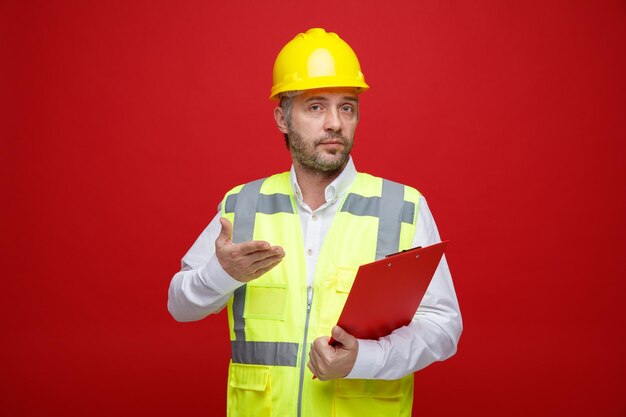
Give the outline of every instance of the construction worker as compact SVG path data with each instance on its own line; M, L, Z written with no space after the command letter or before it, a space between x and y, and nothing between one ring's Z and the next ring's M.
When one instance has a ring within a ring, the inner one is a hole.
M280 101L273 114L279 131L284 134L293 163L290 171L235 187L224 196L219 211L182 260L182 268L170 282L168 309L177 321L196 321L227 307L232 352L229 373L227 408L229 416L411 416L414 372L454 354L462 329L461 315L445 256L438 266L428 290L411 323L378 340L359 340L335 325L346 300L359 265L368 263L394 252L417 246L426 246L440 241L437 228L423 196L416 189L356 171L350 152L359 118L359 94L369 89L353 49L335 34L316 27L300 34L284 46L275 62L270 99ZM332 346L327 343L331 335L339 344Z

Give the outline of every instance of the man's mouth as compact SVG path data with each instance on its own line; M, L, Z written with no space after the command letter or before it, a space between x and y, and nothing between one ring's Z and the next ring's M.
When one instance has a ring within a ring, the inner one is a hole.
M329 139L325 139L320 141L318 141L317 145L344 145L345 143L345 141L343 139L339 138L333 138Z

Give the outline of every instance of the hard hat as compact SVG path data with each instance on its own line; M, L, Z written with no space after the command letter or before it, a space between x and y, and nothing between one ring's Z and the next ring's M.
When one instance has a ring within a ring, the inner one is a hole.
M306 90L329 87L355 87L359 93L369 88L364 79L358 59L352 48L335 33L327 32L321 28L312 28L304 33L300 33L284 46L276 58L273 71L273 85L269 99L276 100L280 98L280 94L289 91Z

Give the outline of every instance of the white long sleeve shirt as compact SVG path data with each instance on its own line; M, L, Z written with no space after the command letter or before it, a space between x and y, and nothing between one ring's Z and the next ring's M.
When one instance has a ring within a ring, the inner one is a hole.
M448 265L444 256L411 323L396 330L389 335L378 340L358 340L359 346L356 362L347 378L386 379L397 379L423 368L436 361L445 360L456 352L457 344L462 331L462 320ZM237 288L243 284L228 275L220 265L215 254L215 242L221 230L219 211L180 262L183 269L174 275L169 288L168 309L177 321L194 321L220 311ZM298 205L303 232L308 285L311 293L318 255L333 218L338 208L338 202L348 191L357 173L351 157L345 169L325 190L326 203L314 211L302 200L302 195L292 166L291 181ZM413 240L413 246L427 246L440 241L438 230L424 198L420 196L415 236Z

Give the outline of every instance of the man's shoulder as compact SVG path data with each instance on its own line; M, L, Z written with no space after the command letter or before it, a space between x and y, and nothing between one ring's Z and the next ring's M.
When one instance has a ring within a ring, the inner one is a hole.
M278 173L267 176L243 183L231 188L230 190L225 193L225 198L232 194L237 194L246 186L250 188L260 189L262 185L264 188L280 186L289 185L289 180L290 174L288 170L284 172Z
M375 181L388 181L388 182L397 184L405 186L410 186L402 182L395 179L391 179L386 177L383 177L366 172L357 171L357 177L360 177L366 180Z
M418 198L423 195L416 188L410 185L391 179L386 178L363 172L357 172L357 180L361 182L361 183L378 184L379 187L384 187L385 185L393 187L404 187L405 191L405 197L414 196Z

